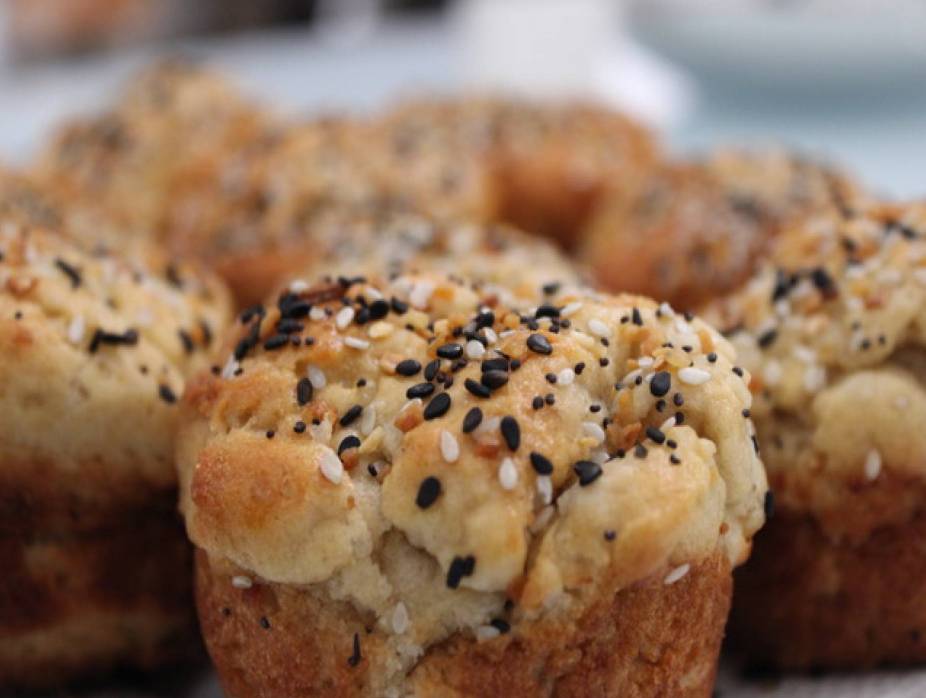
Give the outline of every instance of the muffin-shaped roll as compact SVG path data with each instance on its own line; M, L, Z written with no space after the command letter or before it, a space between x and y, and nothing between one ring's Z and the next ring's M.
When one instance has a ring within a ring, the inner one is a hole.
M546 103L497 98L425 99L401 104L383 116L374 130L374 165L381 165L386 184L430 211L438 187L448 191L469 191L472 204L465 213L509 222L531 232L552 236L567 247L574 247L581 229L607 182L631 182L653 166L657 149L649 133L624 115L591 103Z
M720 151L704 161L664 165L632 186L621 179L614 190L603 197L584 234L578 257L589 265L597 281L608 290L642 293L666 300L681 308L697 308L707 301L734 290L750 276L769 241L785 224L813 212L848 209L862 199L858 188L842 176L822 166L779 151L751 152Z
M166 216L190 196L202 190L210 191L214 183L223 177L230 157L273 130L272 118L244 98L227 82L207 69L175 59L155 65L132 79L111 109L99 115L65 124L35 165L34 172L41 183L66 199L93 201L111 217L126 235L159 235L166 229Z
M605 696L710 696L731 591L731 568L748 557L752 535L762 522L766 482L754 445L747 374L736 367L730 345L708 325L642 298L603 296L548 288L545 299L510 308L481 286L452 276L425 273L399 276L385 286L351 278L292 289L271 306L247 311L225 341L225 364L188 385L178 449L182 511L197 552L197 600L203 634L229 696Z
M60 237L8 221L0 225L0 558L4 572L0 580L0 687L49 685L124 665L146 668L183 658L196 647L189 586L189 554L174 509L176 485L173 445L185 375L203 363L206 349L228 319L227 298L223 288L179 265L148 270L99 253L89 253Z
M926 443L923 426L926 415L926 364L923 349L926 338L926 207L879 207L849 217L829 216L813 219L782 234L766 267L741 291L715 310L734 331L733 340L752 375L750 387L755 397L752 413L775 498L775 517L756 541L755 555L738 577L733 618L734 646L755 662L789 668L855 668L926 661L926 608L921 593L926 561Z

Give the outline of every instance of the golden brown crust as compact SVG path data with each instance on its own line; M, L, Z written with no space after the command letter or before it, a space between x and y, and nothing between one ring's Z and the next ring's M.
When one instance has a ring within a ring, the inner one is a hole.
M661 168L636 188L624 185L609 194L592 217L584 236L579 257L590 265L597 281L607 289L645 294L685 309L696 308L712 297L735 288L749 275L756 255L764 245L769 231L764 222L754 215L745 213L731 202L724 188L706 169L698 165L670 165Z
M555 624L540 622L526 631L520 629L481 643L460 635L430 649L419 661L409 679L409 694L420 698L504 695L514 698L543 696L572 697L710 696L713 685L716 663L731 594L730 566L723 553L696 564L684 578L668 586L660 577L643 582L591 607L581 615ZM199 550L196 559L197 601L204 637L226 692L235 698L288 698L321 694L335 698L370 695L370 675L378 664L387 659L381 632L348 604L336 605L293 587L276 584L256 584L247 590L234 587L230 573ZM355 633L361 646L358 661L352 661Z
M847 539L835 540L826 534L820 523L810 515L781 510L757 536L751 560L735 574L736 592L730 628L730 646L754 664L765 667L805 670L821 668L858 670L883 665L909 665L926 663L926 605L922 593L922 581L926 573L926 511L921 507L907 520L878 528L860 542ZM910 483L899 480L889 490L910 489ZM842 512L850 520L856 513L849 505ZM918 484L919 500L923 501L923 486Z
M188 581L191 561L189 547L177 518L162 513L155 516L109 518L110 528L82 534L0 533L0 637L0 687L51 687L125 666L147 669L188 661L199 653Z

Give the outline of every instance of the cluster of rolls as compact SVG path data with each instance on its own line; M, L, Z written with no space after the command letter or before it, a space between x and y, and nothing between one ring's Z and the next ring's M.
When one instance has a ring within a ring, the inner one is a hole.
M668 160L646 130L602 106L459 97L406 103L368 119L283 120L200 67L168 62L141 74L106 113L65 126L28 171L0 175L0 560L0 687L35 688L104 675L116 667L154 669L196 658L200 633L227 694L239 698L325 696L710 696L729 614L730 647L755 663L784 668L859 668L926 661L926 605L917 594L926 564L926 437L920 428L926 412L926 206L879 203L842 172L780 152L721 152L699 160Z

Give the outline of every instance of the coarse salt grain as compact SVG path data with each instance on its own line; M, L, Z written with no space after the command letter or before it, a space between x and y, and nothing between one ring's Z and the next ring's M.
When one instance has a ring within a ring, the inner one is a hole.
M675 313L674 310L668 302L662 302L659 307L659 311L661 315L670 319L675 317Z
M307 376L313 387L316 390L324 388L326 385L326 377L323 371L314 365L309 365L307 371Z
M465 346L465 352L468 359L479 359L485 354L486 350L482 343L475 339L470 339Z
M673 584L680 580L687 575L690 569L690 563L685 563L671 570L664 579L664 582L667 586Z
M435 289L434 284L426 281L418 281L413 287L409 295L409 301L416 309L425 309Z
M456 462L459 456L460 451L458 442L453 434L443 429L440 435L440 449L443 457L446 462L451 463Z
M683 383L691 385L700 385L710 380L711 374L705 370L692 367L685 367L678 371L678 377Z
M291 293L298 294L308 290L309 286L308 282L302 279L296 279L290 283L289 290Z
M569 368L565 368L557 374L557 382L561 385L569 385L573 383L575 378L575 373L573 369Z
M316 305L315 307L312 307L309 313L309 318L314 321L320 321L326 317L325 309Z

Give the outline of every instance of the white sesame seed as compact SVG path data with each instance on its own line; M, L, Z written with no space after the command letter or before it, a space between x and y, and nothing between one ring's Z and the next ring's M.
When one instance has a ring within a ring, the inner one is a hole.
M377 414L375 405L369 405L364 411L361 420L360 430L363 435L367 436L372 432L375 427Z
M482 343L475 339L470 339L465 346L465 352L468 359L479 359L485 354L486 350Z
M442 455L445 461L449 463L456 462L460 453L458 441L453 434L443 429L440 435L440 447Z
M239 362L231 355L223 368L222 373L222 377L225 379L229 379L233 376L240 366Z
M558 384L563 385L569 385L573 383L575 378L575 373L573 369L569 368L565 368L559 372L557 376L557 380Z
M503 489L508 490L512 490L517 485L518 479L518 473L513 460L507 456L502 461L498 471L498 475L499 481Z
M691 385L700 385L710 380L711 375L708 371L692 367L685 367L678 372L678 376L681 382Z
M660 314L668 318L674 318L675 314L674 310L668 302L662 302L659 307Z
M551 504L553 497L553 486L550 476L543 475L537 477L536 482L537 491L541 498L544 504Z
M775 386L780 382L783 372L781 365L777 360L769 360L764 367L762 372L762 376L765 382L770 386Z
M83 339L85 331L85 322L82 315L76 315L71 321L68 327L67 332L68 340L74 344L79 344Z
M336 327L340 330L345 329L353 321L355 314L353 307L347 306L338 311L335 317L335 321Z
M498 335L491 327L486 327L483 331L484 336L489 345L494 344L498 341Z
M660 426L660 431L664 431L673 427L676 425L676 417L672 416L665 420Z
M491 640L499 636L500 632L498 629L491 625L484 625L476 628L474 632L478 642L483 642Z
M593 439L599 444L605 441L605 433L603 429L599 424L589 421L582 422L582 428L585 434Z
M583 307L582 302L576 301L571 303L570 303L563 307L560 313L560 317L569 317L574 314Z
M298 294L308 290L309 286L308 282L302 279L296 279L290 283L289 290L291 293Z
M611 330L609 326L597 318L594 318L589 321L588 326L589 330L595 335L599 337L609 337L611 334Z
M370 346L370 342L366 340L360 338L354 337L349 336L344 339L346 345L355 349L362 350L368 349Z
M435 289L434 284L427 281L420 281L415 283L409 295L409 301L416 309L425 309Z
M806 391L812 393L819 391L825 385L826 379L826 370L824 366L817 365L808 367L805 372L803 378L803 384Z
M232 577L232 587L239 589L250 589L253 585L251 578L241 575L237 575Z
M330 449L325 448L322 452L319 462L320 469L325 478L335 484L339 484L342 478L344 471L343 465L340 459L335 452Z
M409 628L409 617L407 609L404 603L400 602L396 604L393 610L391 621L393 631L397 634L402 634Z
M653 365L654 361L653 357L641 357L637 359L638 366L643 367L649 367Z
M315 306L310 309L309 316L310 320L315 321L319 321L325 318L326 314L324 308L319 306Z
M307 376L314 389L323 389L326 385L326 377L323 371L314 365L309 365L307 371Z
M881 471L882 465L882 461L881 456L878 450L873 449L868 452L864 465L864 471L866 478L870 481L877 479Z
M664 579L664 584L669 585L674 584L688 574L690 567L690 563L685 563L671 570Z

